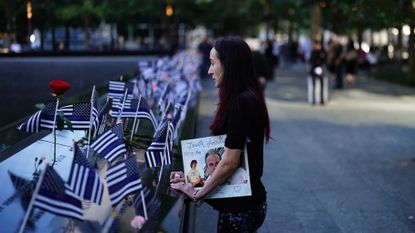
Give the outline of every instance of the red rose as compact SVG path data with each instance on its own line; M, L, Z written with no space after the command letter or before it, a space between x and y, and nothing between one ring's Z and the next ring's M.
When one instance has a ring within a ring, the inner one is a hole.
M68 82L61 80L51 80L53 81L49 82L49 86L53 94L57 95L61 95L65 93L71 86Z

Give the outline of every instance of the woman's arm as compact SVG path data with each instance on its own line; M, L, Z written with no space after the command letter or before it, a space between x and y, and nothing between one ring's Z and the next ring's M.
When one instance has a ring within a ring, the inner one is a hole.
M202 188L196 193L192 185L187 185L183 183L182 172L172 172L170 177L171 187L181 191L194 200L198 200L202 198L218 186L224 183L235 171L239 167L240 161L240 157L242 150L238 149L232 149L225 147L225 149L222 160L219 162L214 172L210 177L204 184Z
M195 194L193 198L197 200L202 198L218 186L224 183L235 171L239 167L240 163L240 156L242 151L239 149L232 149L225 147L225 149L222 160L219 162L215 170L211 176L211 178L207 180L201 189Z

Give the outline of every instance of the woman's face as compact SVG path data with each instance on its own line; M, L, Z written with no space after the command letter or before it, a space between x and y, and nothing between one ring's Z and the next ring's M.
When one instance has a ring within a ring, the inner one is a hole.
M214 47L212 48L210 52L210 64L211 62L208 72L208 74L211 75L215 83L215 87L218 88L219 88L222 83L223 77L223 73L224 71L223 66L218 57L218 54Z

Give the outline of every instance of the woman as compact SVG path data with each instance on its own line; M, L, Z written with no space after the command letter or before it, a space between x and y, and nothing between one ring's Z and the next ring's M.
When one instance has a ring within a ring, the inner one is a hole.
M354 82L355 80L356 75L358 66L358 54L354 46L354 42L353 39L349 38L347 44L346 51L344 55L345 64L346 70L346 80L349 84Z
M323 48L322 42L319 40L315 40L313 43L313 47L309 61L310 69L309 73L311 77L312 82L311 95L312 104L314 105L317 102L316 97L319 96L320 104L324 105L324 81L323 66L325 65L326 59L326 54ZM319 81L320 89L319 87L320 93L316 95L316 87L317 81L316 83L317 78Z
M219 216L217 232L255 232L263 223L266 210L266 192L261 180L263 172L263 143L265 139L268 143L270 136L270 131L268 114L263 95L254 74L250 49L246 43L238 37L226 37L216 41L210 53L211 64L208 72L214 81L219 95L219 101L216 114L210 127L212 135L221 135L226 134L225 149L221 160L211 176L199 191L195 191L191 185L183 185L183 172L171 172L171 186L183 192L194 200L201 200L217 187L225 182L238 169L243 151L246 145L249 166L252 195L245 197L239 197L205 200L215 209L219 211Z

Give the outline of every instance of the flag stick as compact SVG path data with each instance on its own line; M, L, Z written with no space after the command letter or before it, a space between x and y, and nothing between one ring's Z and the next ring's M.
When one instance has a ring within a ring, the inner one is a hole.
M133 138L134 132L135 134L136 123L139 124L139 120L138 119L138 123L137 123L137 119L138 112L141 102L141 93L139 96L138 104L136 110L134 119L132 128L130 138L131 141Z
M121 202L123 204L119 205L119 204L115 207L112 208L112 213L103 224L102 231L100 232L109 232L110 229L122 208L122 207L125 202L125 200Z
M163 171L163 167L167 159L166 157L167 155L167 150L170 150L170 144L168 144L169 134L169 126L170 122L168 119L166 123L167 125L167 130L165 142L165 150L163 154L162 162L160 168L160 173L158 178L158 182L156 188L155 194L157 194L158 189L160 184L160 182L162 175Z
M158 101L157 105L158 105L160 109L159 109L161 114L163 114L164 111L166 106L165 105L164 100L166 96L169 86L170 83L168 82L166 82L166 84L160 96L160 99Z
M193 85L191 82L189 89L186 101L185 102L185 107L187 108L188 103L190 100L192 93Z
M137 132L139 127L140 120L138 117L137 122L135 127L133 127L134 129L134 133L136 133Z
M103 118L102 119L102 123L104 124L101 124L98 131L98 135L102 134L105 129L107 119L107 115L109 114L104 114Z
M193 85L191 84L189 88L189 89L186 100L183 106L182 107L182 111L180 113L179 119L177 123L176 121L176 125L174 131L174 137L176 138L179 133L179 130L181 130L181 123L179 123L186 118L188 104L190 100L192 93ZM182 118L183 115L183 119Z
M86 158L90 157L89 156L90 146L91 133L92 129L93 115L94 101L97 101L93 98L96 96L94 96L96 89L95 85L93 85L93 89L92 91L90 103L91 103L90 116L90 120L88 132L87 151ZM98 130L97 128L96 130Z
M140 191L140 192L143 205L143 209L145 220L148 220L147 208L145 199L143 190Z
M168 100L167 104L162 112L162 114L160 122L160 124L166 115L168 109L170 108L171 102L172 101Z
M160 182L162 175L164 163L162 161L162 165L160 167L160 171L158 179L158 182L155 190L155 194L156 196L159 188Z
M123 110L123 108L124 108L128 93L128 88L126 88L125 91L122 104L121 110L119 111L119 115L118 115L116 124L118 124L120 121ZM128 158L127 157L126 153L124 156L124 159ZM122 128L123 130L123 127Z
M45 175L49 163L47 162L46 161L44 171L42 172L37 183L31 199L27 210L22 224L21 225L19 231L19 233L23 233L24 229L30 215L30 213L33 207L35 198L39 190Z
M97 135L98 135L102 134L105 129L107 117L108 113L105 114L101 117L103 117L101 122L103 123L99 125L99 127ZM106 102L104 106L104 108L107 104L109 100L109 99L107 96ZM112 109L112 106L111 107ZM111 112L111 109L110 110Z
M125 106L125 102L127 98L128 88L126 88L123 98L122 106L120 112L119 110L119 114L117 118L117 123L120 121L124 106Z
M55 127L56 129L56 124L57 112L59 104L59 97L55 98L57 99L56 104L54 116L54 120L52 132L53 138L53 156L54 154L53 162L51 166L53 167L56 161L56 131Z

